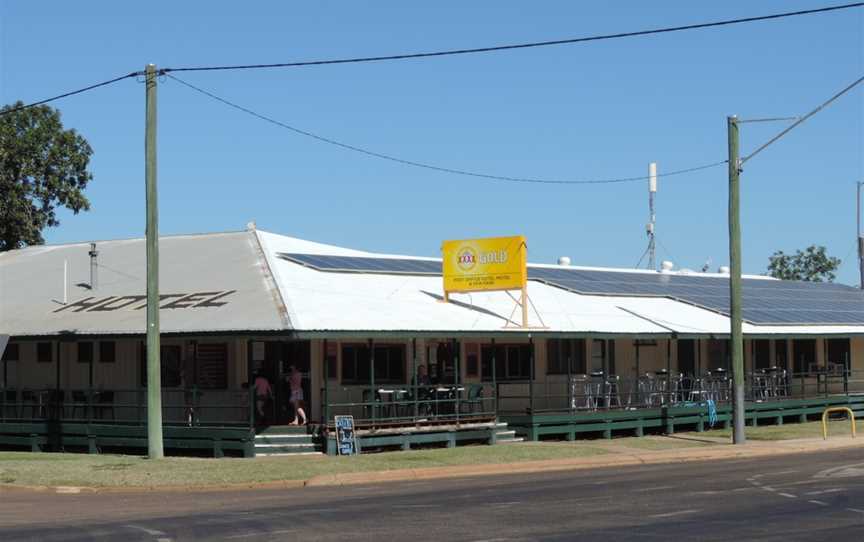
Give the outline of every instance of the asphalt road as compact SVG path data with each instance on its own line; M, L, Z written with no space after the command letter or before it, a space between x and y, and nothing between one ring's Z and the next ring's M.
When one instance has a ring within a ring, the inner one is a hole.
M60 495L9 490L0 495L0 540L72 541L101 539L163 542L185 540L335 540L418 541L471 540L475 541L548 540L668 540L864 540L864 452L857 448L814 454L786 455L771 459L725 461L476 478L365 486L219 492Z

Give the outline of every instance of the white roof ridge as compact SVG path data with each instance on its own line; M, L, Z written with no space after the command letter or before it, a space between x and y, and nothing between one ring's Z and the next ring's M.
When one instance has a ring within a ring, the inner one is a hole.
M10 250L1 254L18 253L29 250L48 249L68 247L79 245L88 245L91 243L109 243L139 241L146 241L146 236L131 237L108 239L96 239L55 243L36 244ZM244 229L242 230L232 230L216 232L199 232L159 234L160 240L166 238L175 239L179 238L200 237L208 237L248 233L249 230Z

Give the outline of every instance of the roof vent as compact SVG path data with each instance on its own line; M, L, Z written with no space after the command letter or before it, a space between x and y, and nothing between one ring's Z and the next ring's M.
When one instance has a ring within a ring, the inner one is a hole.
M661 262L661 272L664 273L671 273L674 267L674 263L673 262L668 260L665 260Z
M570 257L566 256L562 256L558 258L558 265L563 266L569 266L571 265L571 261Z
M91 290L96 290L98 285L98 261L97 263L98 252L96 248L96 243L90 243L90 250L88 253L90 257L90 283L89 285Z
M257 227L255 221L251 221L246 224L246 229L249 231L256 231Z
M730 273L730 267L726 266L720 266L718 270L718 273L726 275L729 275Z

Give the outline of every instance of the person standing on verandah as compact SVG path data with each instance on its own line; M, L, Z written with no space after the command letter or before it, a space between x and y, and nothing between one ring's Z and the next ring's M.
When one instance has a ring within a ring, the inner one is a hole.
M294 366L290 366L290 373L287 378L289 383L290 391L290 395L289 402L294 410L294 418L290 425L298 425L298 417L300 425L306 425L307 419L304 409L304 396L302 386L302 373Z

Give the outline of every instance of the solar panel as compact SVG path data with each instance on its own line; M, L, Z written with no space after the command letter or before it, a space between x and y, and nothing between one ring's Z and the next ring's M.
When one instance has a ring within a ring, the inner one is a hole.
M743 278L742 283L742 312L745 320L759 324L864 324L864 294L861 290L840 284ZM537 267L529 266L527 278L579 294L629 296L667 297L726 315L729 315L729 277L712 276ZM315 255L292 253L278 253L277 257L320 271L383 274L442 275L441 260L423 259Z
M321 271L390 274L441 275L441 260L422 260L403 258L386 258L316 255L292 253L277 253L277 257Z

